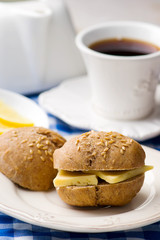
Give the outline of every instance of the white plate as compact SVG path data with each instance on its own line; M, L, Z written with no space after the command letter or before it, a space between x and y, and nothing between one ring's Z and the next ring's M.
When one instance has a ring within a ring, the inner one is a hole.
M0 189L1 193L0 202L0 210L5 213L19 219L29 223L50 228L67 231L82 232L103 232L110 231L125 230L144 226L160 220L160 189L159 185L160 179L160 152L147 147L143 147L147 155L146 164L154 165L154 169L146 173L145 181L141 190L133 200L131 203L123 207L82 208L70 207L61 201L55 190L48 192L32 192L18 187L9 180L2 174L0 174Z
M1 89L0 90L0 100L4 101L7 104L20 113L20 114L29 119L33 122L35 126L39 126L48 128L49 127L49 123L48 118L45 112L33 101L28 98L21 95L7 90Z
M157 89L156 102L156 106L154 112L147 118L141 120L135 121L118 121L106 119L95 114L95 113L92 109L90 101L91 96L89 82L86 76L85 76L69 80L64 82L57 87L43 93L39 97L39 102L42 107L52 114L58 117L67 123L75 127L86 129L90 129L108 131L116 131L128 136L137 140L145 140L156 136L160 134L160 88Z

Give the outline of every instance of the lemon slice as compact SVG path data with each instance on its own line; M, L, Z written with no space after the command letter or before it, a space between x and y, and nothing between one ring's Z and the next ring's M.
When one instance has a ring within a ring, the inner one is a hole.
M33 126L34 124L33 122L19 114L19 113L9 106L2 101L0 101L0 122L3 126L6 125L4 126L12 128L15 127L23 127L27 126L25 127ZM1 127L4 128L5 130L5 127Z
M12 127L8 127L8 126L1 123L0 124L0 135L5 132L11 129L12 129Z

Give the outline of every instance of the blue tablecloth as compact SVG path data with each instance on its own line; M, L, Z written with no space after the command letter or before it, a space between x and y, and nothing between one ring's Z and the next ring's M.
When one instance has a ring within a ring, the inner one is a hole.
M105 239L109 239L116 240L114 239L125 240L148 239L160 240L160 221L153 224L133 230L103 233L76 233L60 231L41 227L35 226L21 221L4 214L0 212L0 240L9 240L13 239L20 240L42 240L71 239L75 239L77 240L82 239L86 240ZM79 129L73 127L66 124L52 115L48 114L50 123L50 128L57 131L61 134L65 136L69 134L73 134L82 133L83 131ZM141 144L160 150L160 136L146 141L141 142ZM32 98L31 99L37 102L37 95L33 95L28 97Z

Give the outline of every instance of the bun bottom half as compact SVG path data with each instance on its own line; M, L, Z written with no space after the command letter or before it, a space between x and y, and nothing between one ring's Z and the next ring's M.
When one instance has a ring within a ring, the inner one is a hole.
M56 189L58 194L63 201L68 204L74 206L84 207L91 206L91 207L98 206L122 206L130 202L136 195L140 190L143 184L144 180L144 174L142 174L135 177L120 183L114 184L101 183L96 186L73 186L59 187Z

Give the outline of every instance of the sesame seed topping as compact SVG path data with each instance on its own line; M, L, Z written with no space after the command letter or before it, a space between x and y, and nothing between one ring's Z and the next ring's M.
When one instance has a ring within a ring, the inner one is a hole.
M124 150L122 149L120 149L120 153L123 154L124 154Z
M48 146L45 146L41 149L46 150L48 149Z
M30 154L33 154L33 150L31 148L30 150Z
M112 134L112 137L115 138L118 136L116 134Z
M38 149L38 154L42 155L41 154L43 153L39 150Z
M78 145L77 150L80 151L80 146L79 147Z
M49 140L46 140L46 144L49 145Z
M48 153L51 157L52 155L53 154L51 149L50 150L49 148Z
M29 158L28 156L28 160L32 160L33 158L32 154Z
M122 139L121 142L123 143L127 143L125 142L127 141Z
M104 152L106 152L110 149L108 147L104 149Z
M40 156L40 159L43 161L45 161L45 158L42 156Z
M78 145L79 141L79 139L76 140L76 145Z
M128 144L123 144L123 146L128 147Z
M125 146L122 146L122 149L125 150L126 150Z
M37 149L38 147L39 149L45 146L43 144L39 144L39 142L37 145Z
M35 145L32 143L27 146L32 147Z
M47 157L48 153L48 152L49 151L45 150L45 154Z
M113 145L118 148L120 147L116 144Z
M27 142L27 139L23 140L20 142L23 143Z
M117 139L122 139L122 137L121 136L117 136Z
M105 137L105 140L110 140L110 137Z
M99 146L100 145L104 146L103 145L102 142L99 142L95 144Z

